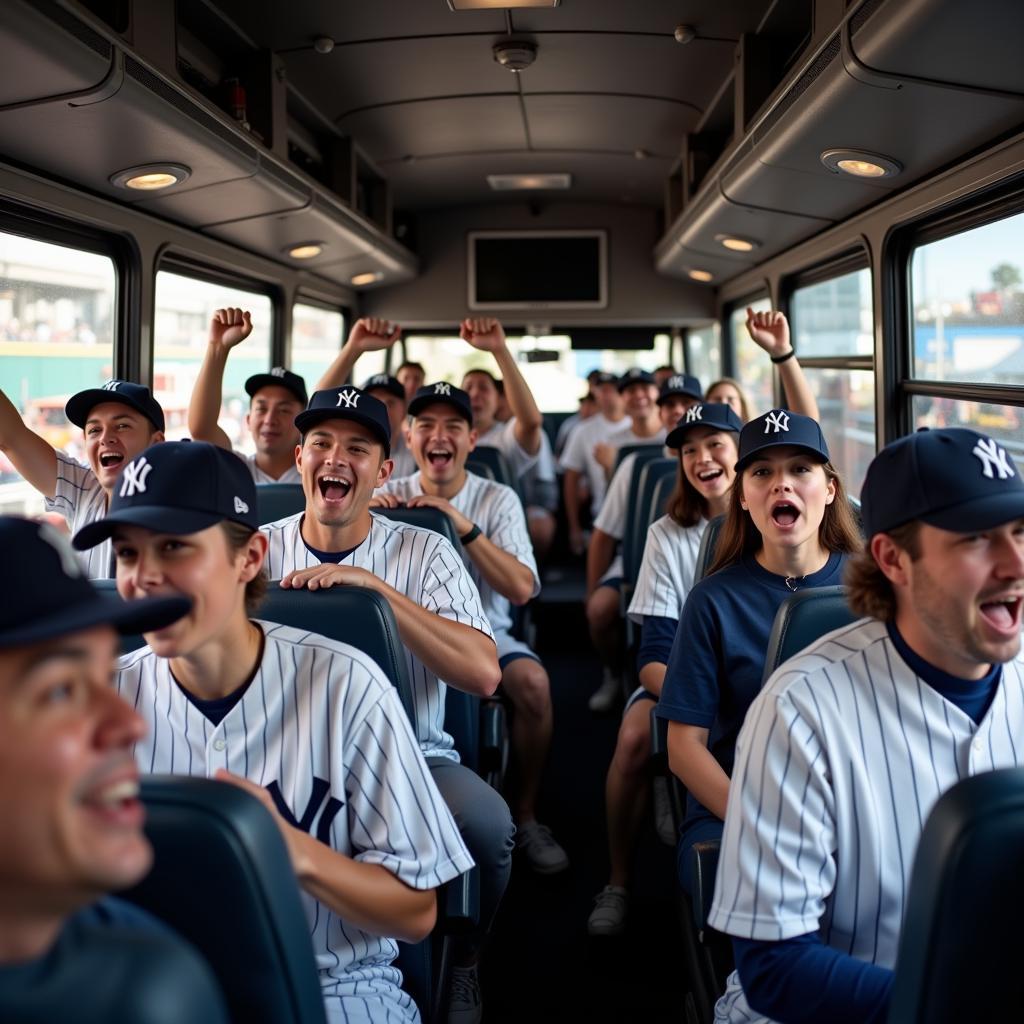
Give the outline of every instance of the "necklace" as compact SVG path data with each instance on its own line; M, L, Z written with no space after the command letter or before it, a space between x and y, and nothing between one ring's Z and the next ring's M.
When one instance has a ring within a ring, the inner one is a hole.
M805 576L794 577L790 576L786 576L784 581L787 588L792 592L796 592L798 588L798 584L802 583L805 580Z

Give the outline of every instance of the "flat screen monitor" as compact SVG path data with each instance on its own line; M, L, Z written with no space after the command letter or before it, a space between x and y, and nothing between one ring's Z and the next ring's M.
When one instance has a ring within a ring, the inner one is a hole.
M481 231L468 233L468 307L475 310L520 309L599 309L607 306L607 240L605 230L567 230L563 231Z

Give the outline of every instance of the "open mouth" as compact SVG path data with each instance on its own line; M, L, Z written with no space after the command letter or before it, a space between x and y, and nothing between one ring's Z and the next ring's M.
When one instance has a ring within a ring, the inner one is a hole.
M720 468L712 468L700 471L696 474L699 482L707 484L724 477L724 471Z
M142 805L139 799L140 786L138 778L133 777L118 780L91 790L83 799L83 803L92 811L111 824L132 825L141 824L143 813Z
M781 502L772 507L771 516L773 522L778 526L785 528L793 527L800 515L799 511L793 504L786 502Z
M124 461L124 454L115 452L108 452L100 454L99 458L100 466L105 469L120 467Z
M339 477L324 475L318 479L318 485L323 499L328 502L340 502L346 498L352 487L352 483Z
M1019 630L1021 625L1021 612L1024 601L1021 596L1012 596L1003 598L981 602L980 608L981 614L987 622L999 632L1012 634Z
M452 461L454 457L453 453L444 449L434 449L426 451L426 455L428 462L432 467L439 468L447 467Z

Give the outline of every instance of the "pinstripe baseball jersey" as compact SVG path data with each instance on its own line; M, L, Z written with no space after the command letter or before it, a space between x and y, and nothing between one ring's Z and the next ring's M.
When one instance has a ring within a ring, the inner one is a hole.
M366 569L424 608L450 620L468 625L493 638L493 632L485 614L477 588L459 556L448 541L435 532L370 514L373 523L365 541L338 563ZM452 737L443 730L446 685L406 647L405 652L417 715L414 729L423 754L458 761ZM269 542L266 563L271 579L278 579L290 572L320 564L319 559L306 546L300 533L303 512L260 527Z
M397 478L417 472L417 467L412 454L405 443L404 438L399 435L392 438L391 458L394 463L392 477Z
M241 452L235 451L246 463L256 484L301 484L301 476L296 465L291 465L280 477L275 478L264 471L256 464L256 454L246 455Z
M116 687L148 723L147 735L134 746L141 771L210 777L222 767L268 789L284 818L337 851L363 863L383 866L411 888L429 890L469 869L473 863L451 815L430 776L396 692L376 663L357 649L311 633L268 622L258 622L266 637L262 661L242 697L216 726L191 701L172 675L169 661L144 648L120 659ZM308 919L329 1021L417 1021L419 1015L410 997L400 990L401 974L391 965L398 953L394 940L361 930L304 892L302 898Z
M699 547L708 521L703 518L690 528L681 527L667 514L657 520L650 528L633 596L628 611L629 618L640 625L645 617L659 617L679 620L683 605L693 585Z
M509 463L511 469L517 478L522 478L525 473L538 462L539 452L531 455L519 443L515 435L515 416L505 422L495 422L489 430L479 435L475 444L482 446L493 447L501 451Z
M865 619L830 633L778 668L751 706L738 739L710 925L743 938L777 941L821 930L822 941L844 953L891 969L894 964L912 864L922 827L937 798L961 778L1024 763L1024 655L1005 664L993 701L979 724L917 676L900 656L883 622ZM749 1009L734 971L716 1012L716 1021L765 1020Z
M72 535L88 524L106 518L107 496L90 466L82 463L60 450L56 450L57 464L57 482L54 496L44 498L44 506L47 512L57 512L65 517ZM113 578L113 552L110 539L93 548L77 553L89 578L95 579Z
M504 453L521 487L525 505L535 505L553 510L557 510L557 491L555 462L548 437L543 429L540 433L540 446L536 454L530 455L519 444L514 434L516 418L512 418L504 423L495 423L489 431L477 437L477 446L489 446L497 448ZM398 473L396 466L395 479L407 474ZM417 472L415 465L409 473Z
M591 512L596 518L603 503L608 484L604 469L597 461L593 453L595 446L600 443L618 444L629 443L623 439L632 434L631 420L627 417L614 422L599 414L583 422L572 434L568 440L560 461L563 470L573 470L586 476L591 489Z
M513 490L507 486L466 472L466 481L458 493L448 501L455 509L478 526L490 541L528 567L533 575L532 597L540 592L540 580L521 502ZM484 611L495 634L508 633L512 625L511 602L491 586L470 557L468 551L463 551L463 560L480 594ZM379 491L397 495L404 502L423 493L420 473L412 476L388 481Z

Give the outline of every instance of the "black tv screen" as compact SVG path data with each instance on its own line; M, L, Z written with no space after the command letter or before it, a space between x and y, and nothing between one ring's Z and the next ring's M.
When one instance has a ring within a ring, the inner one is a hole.
M469 235L469 307L473 309L510 308L603 308L606 304L606 278L605 233L601 231L568 232L476 232Z

